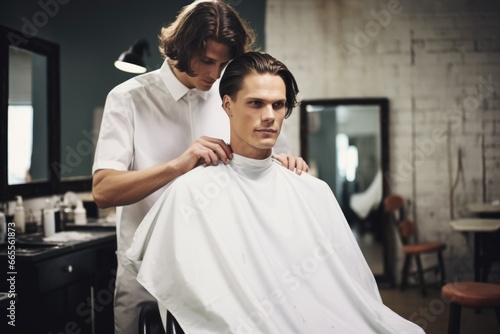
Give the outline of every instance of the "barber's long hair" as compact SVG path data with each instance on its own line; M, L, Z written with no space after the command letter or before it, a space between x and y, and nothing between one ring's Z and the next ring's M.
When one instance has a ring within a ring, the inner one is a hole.
M176 61L175 67L182 72L186 72L189 76L195 76L196 74L190 66L190 62L193 57L203 55L206 49L206 43L208 39L212 39L229 47L231 52L230 56L233 58L247 51L249 51L255 40L255 35L253 31L239 15L229 4L222 0L198 0L181 9L175 21L169 25L162 28L159 37L160 44L159 49L163 57L167 57L172 60Z
M285 118L290 116L294 107L299 104L297 97L299 90L295 78L284 64L268 54L259 52L248 52L233 59L226 68L220 82L219 91L222 100L226 94L235 100L237 94L242 88L243 81L246 76L252 73L263 74L268 74L280 76L284 81L286 89L286 100L285 104L286 110Z

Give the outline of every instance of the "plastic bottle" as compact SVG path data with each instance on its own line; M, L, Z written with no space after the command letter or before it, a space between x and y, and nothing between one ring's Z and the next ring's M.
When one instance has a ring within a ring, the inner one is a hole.
M74 223L78 225L83 225L87 223L86 210L83 206L83 204L82 200L78 200L77 203L76 207L74 210Z
M20 196L16 196L17 200L15 209L14 218L15 228L17 233L24 233L25 231L25 213L23 205L22 197Z
M49 237L55 234L55 214L56 214L54 209L44 209L43 213L44 215L44 226L43 224L44 233L45 237Z

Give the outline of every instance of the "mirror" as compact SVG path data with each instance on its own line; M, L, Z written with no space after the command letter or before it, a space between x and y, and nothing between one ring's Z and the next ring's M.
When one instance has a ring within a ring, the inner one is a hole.
M0 168L0 184L2 191L1 200L7 200L19 195L27 198L53 194L57 188L57 168L54 168L59 156L59 45L34 37L26 38L22 33L0 26L1 37L0 44L0 71L1 83L0 106L0 143L1 147L0 160L5 161Z
M389 280L388 235L384 220L382 199L387 195L388 187L383 177L388 169L388 118L389 102L386 98L358 99L305 100L301 102L300 124L301 156L305 158L309 165L311 173L324 181L330 186L338 201L365 257L376 278L380 280Z

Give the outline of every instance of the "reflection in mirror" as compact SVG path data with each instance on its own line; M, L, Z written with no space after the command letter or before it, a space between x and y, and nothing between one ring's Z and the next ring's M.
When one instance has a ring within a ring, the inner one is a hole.
M8 124L7 128L8 134L8 185L14 185L32 182L49 181L49 175L48 167L47 118L47 57L27 50L9 46L9 69Z
M340 100L303 101L301 105L301 155L306 158L310 168L310 173L325 181L331 188L337 199L368 263L375 276L383 277L387 274L385 228L383 224L382 200L385 193L382 175L387 166L387 123L388 101L384 99L345 99Z
M23 33L0 25L0 162L0 200L11 200L18 195L28 198L50 195L57 193L59 184L56 170L52 166L59 161L60 150L59 89L59 45L33 36L25 37Z

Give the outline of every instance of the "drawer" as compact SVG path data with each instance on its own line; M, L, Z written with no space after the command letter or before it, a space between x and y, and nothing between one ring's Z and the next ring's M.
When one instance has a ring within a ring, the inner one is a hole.
M95 251L80 251L40 262L36 266L36 270L38 274L39 293L58 288L70 284L79 280L91 280L95 263Z

